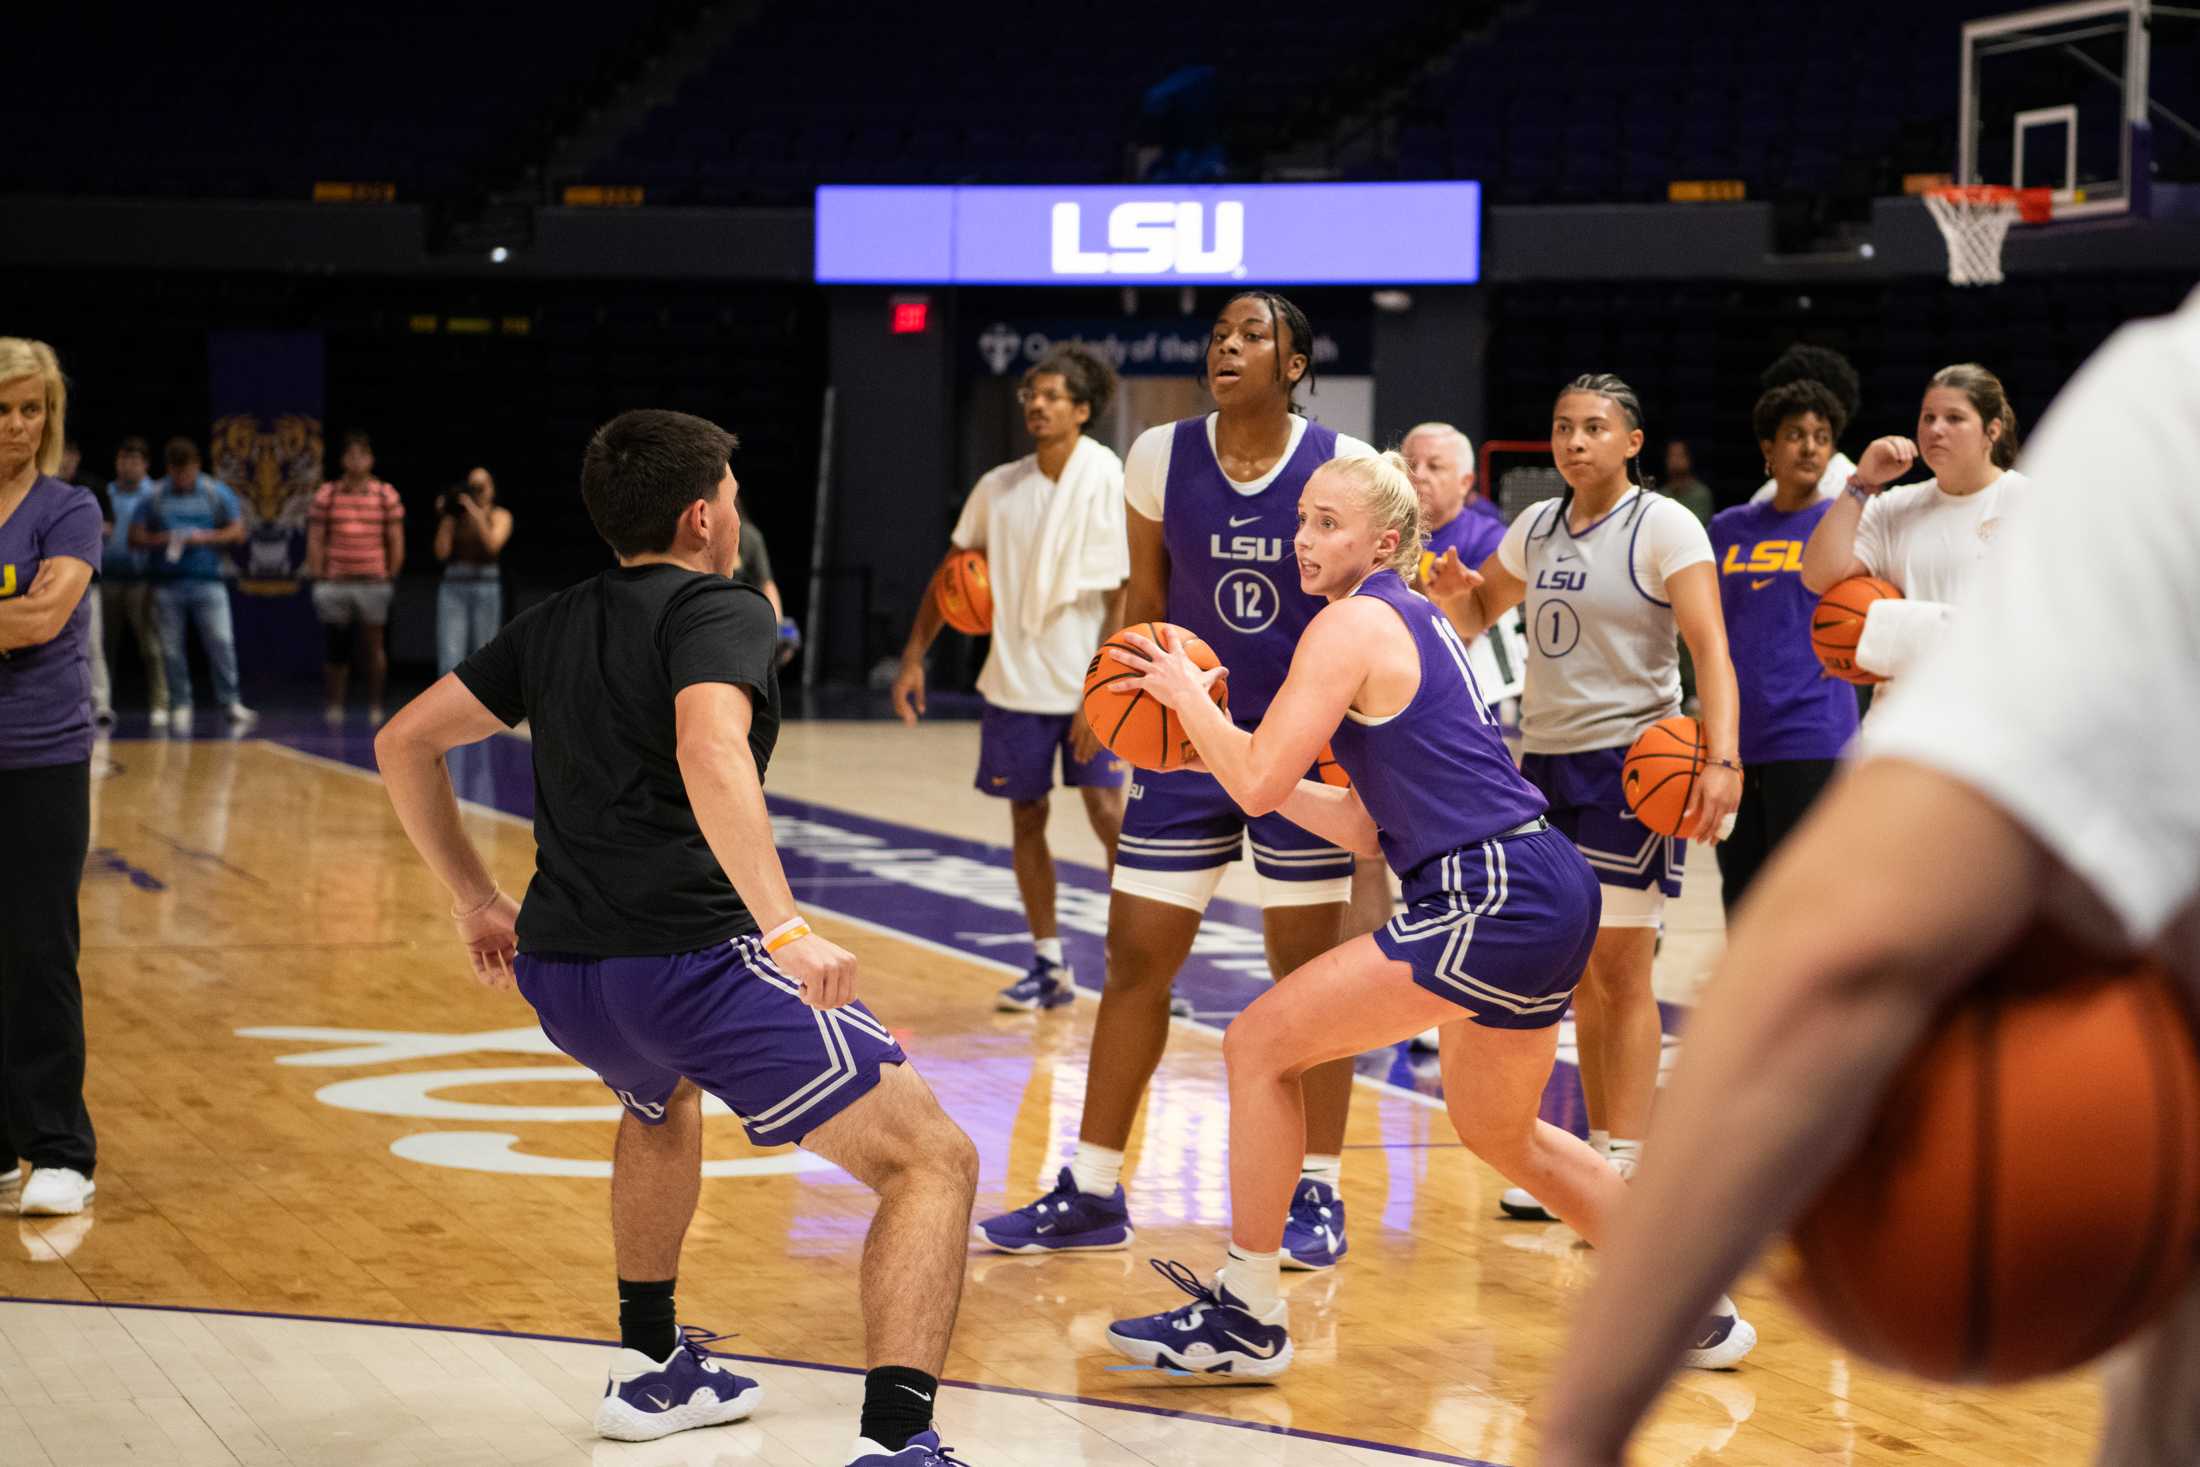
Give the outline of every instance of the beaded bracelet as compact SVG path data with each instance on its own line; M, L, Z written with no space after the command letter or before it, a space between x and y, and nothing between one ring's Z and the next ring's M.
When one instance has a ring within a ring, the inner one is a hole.
M454 906L451 913L452 919L463 921L481 913L494 903L502 894L500 888L493 882L491 892L475 907L462 912Z

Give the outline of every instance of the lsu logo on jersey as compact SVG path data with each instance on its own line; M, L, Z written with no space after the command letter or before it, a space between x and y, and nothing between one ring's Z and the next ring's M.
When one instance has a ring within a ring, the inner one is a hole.
M1281 561L1286 556L1286 542L1281 539L1272 539L1249 535L1238 535L1226 537L1217 532L1210 535L1210 555L1215 561L1265 563Z
M1585 588L1587 583L1587 572L1583 570L1564 571L1545 566L1538 573L1534 584L1537 589L1560 591L1579 591Z
M1721 565L1721 574L1762 576L1785 571L1801 571L1804 547L1804 541L1772 539L1759 542L1752 546L1746 559L1742 555L1742 546L1735 544L1728 547Z

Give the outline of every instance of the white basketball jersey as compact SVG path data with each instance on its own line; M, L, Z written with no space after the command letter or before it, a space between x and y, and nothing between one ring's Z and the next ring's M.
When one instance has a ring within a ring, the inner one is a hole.
M1647 724L1679 712L1681 704L1677 623L1670 605L1652 592L1664 590L1662 580L1647 585L1638 562L1638 540L1650 520L1672 501L1638 488L1598 521L1577 534L1569 527L1562 499L1547 500L1521 515L1527 530L1521 544L1529 656L1522 702L1523 749L1529 753L1573 753L1628 745Z

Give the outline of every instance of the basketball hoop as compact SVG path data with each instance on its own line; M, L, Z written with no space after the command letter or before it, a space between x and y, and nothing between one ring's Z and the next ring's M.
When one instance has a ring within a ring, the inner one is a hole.
M1957 185L1929 189L1923 197L1948 246L1950 283L1961 286L1996 284L2003 282L2002 253L2007 230L2021 218L2026 223L2044 223L2052 216L2052 191L2047 188L2017 188L1989 185Z

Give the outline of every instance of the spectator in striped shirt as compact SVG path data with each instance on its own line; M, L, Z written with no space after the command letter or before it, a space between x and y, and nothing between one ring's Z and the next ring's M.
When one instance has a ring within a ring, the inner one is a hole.
M367 434L352 431L343 440L341 477L320 487L312 501L307 546L307 574L314 580L312 599L326 636L325 718L331 726L341 725L355 643L364 667L371 724L383 722L383 702L387 673L385 630L396 577L404 563L403 505L394 487L373 477L374 455Z

